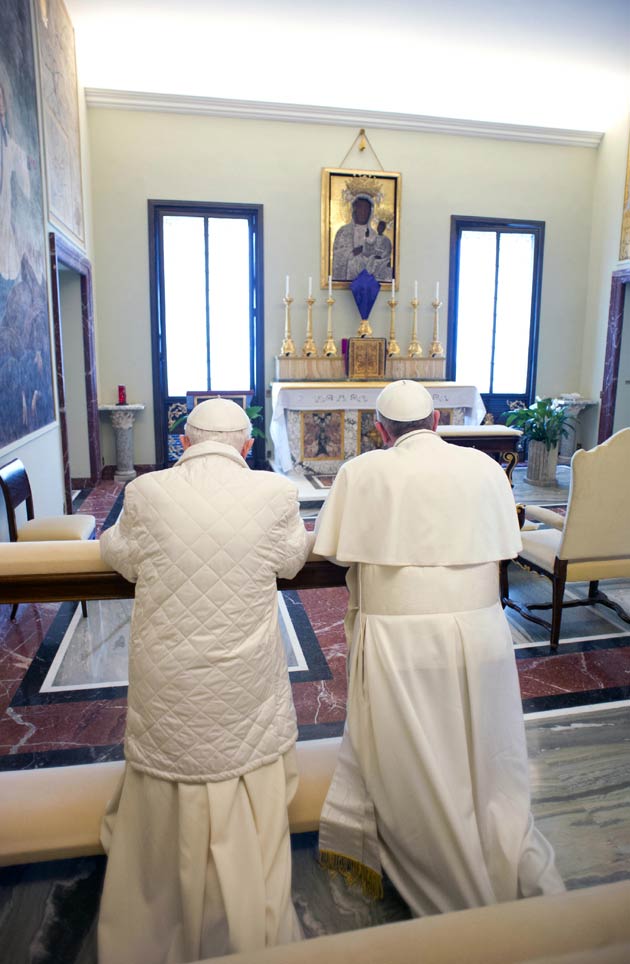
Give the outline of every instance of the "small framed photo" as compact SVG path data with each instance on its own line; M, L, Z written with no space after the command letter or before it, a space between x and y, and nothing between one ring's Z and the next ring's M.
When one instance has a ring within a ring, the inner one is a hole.
M186 396L187 410L189 412L200 403L210 398L221 397L233 401L244 409L246 409L250 406L253 395L253 390L233 391L216 391L203 390L199 391L188 392Z
M399 242L401 193L402 177L401 173L342 169L322 169L321 215L321 286L326 288L330 276L333 288L348 288L351 282L364 270L373 275L382 286L390 286L399 277Z

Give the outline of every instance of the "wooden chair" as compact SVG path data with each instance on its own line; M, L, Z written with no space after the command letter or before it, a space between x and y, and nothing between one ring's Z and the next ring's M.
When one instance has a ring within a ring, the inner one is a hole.
M86 540L94 537L96 520L92 515L80 514L35 518L32 493L26 470L20 459L15 459L0 468L0 485L5 501L10 542L64 541L69 540ZM26 510L26 521L21 524L17 522L16 511L24 503ZM15 620L18 604L13 603L10 620ZM81 604L83 616L87 616L87 602L82 599Z
M600 604L612 609L626 622L630 622L630 615L620 606L599 590L599 580L614 578L630 578L630 507L627 494L630 475L630 428L625 428L592 450L577 450L571 461L571 482L566 517L540 506L525 506L525 518L549 527L522 531L523 548L516 561L528 569L546 576L552 581L552 599L550 603L521 606L509 598L508 561L501 563L501 596L503 605L514 609L527 618L550 630L550 645L554 651L558 646L563 607ZM566 582L589 582L588 596L563 602ZM531 610L552 609L551 622L536 616Z

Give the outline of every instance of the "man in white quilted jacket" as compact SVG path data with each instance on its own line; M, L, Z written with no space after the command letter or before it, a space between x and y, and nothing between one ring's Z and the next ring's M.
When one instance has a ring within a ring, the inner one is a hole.
M117 524L100 537L102 558L136 586L130 638L128 713L125 740L125 774L103 821L102 840L108 859L98 927L99 964L170 964L289 942L301 936L291 897L291 860L287 808L298 784L295 757L297 730L285 655L278 627L276 577L292 578L305 563L313 539L300 520L296 488L277 474L251 471L244 461L251 447L251 424L244 410L230 400L218 398L202 402L189 414L182 456L174 467L141 476L127 486L123 512Z

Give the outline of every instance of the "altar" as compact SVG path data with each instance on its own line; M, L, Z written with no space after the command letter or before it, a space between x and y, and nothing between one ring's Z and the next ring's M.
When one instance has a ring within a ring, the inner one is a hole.
M272 410L270 433L274 446L274 468L285 473L297 469L323 476L333 476L347 459L381 446L374 422L376 398L389 381L347 382L275 382L271 384ZM444 423L452 425L480 425L487 410L476 387L445 381L431 381L423 384L432 397L436 408L442 412Z

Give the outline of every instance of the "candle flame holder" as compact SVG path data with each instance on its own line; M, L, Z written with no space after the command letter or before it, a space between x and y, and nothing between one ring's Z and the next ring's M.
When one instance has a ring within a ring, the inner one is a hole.
M296 357L296 351L295 345L291 335L291 305L294 299L290 295L286 295L283 299L285 306L285 330L283 339L280 350L280 355L286 357Z
M393 296L392 299L387 302L390 307L390 329L389 338L387 346L387 354L389 358L400 354L400 348L396 340L395 329L395 318L397 302Z
M435 299L432 304L434 315L433 339L429 351L430 357L435 358L444 358L445 356L444 348L439 339L439 311L443 303L439 299Z
M316 300L310 294L307 300L307 318L306 339L302 348L302 357L308 357L317 356L317 347L313 339L312 320L312 307Z
M321 352L327 357L334 357L339 353L333 337L332 316L332 307L336 300L330 297L325 301L328 307L327 322L327 334L326 341Z
M415 358L421 358L423 355L423 349L417 338L417 311L419 303L417 297L414 297L410 303L413 310L413 317L411 339L408 349L408 357Z

